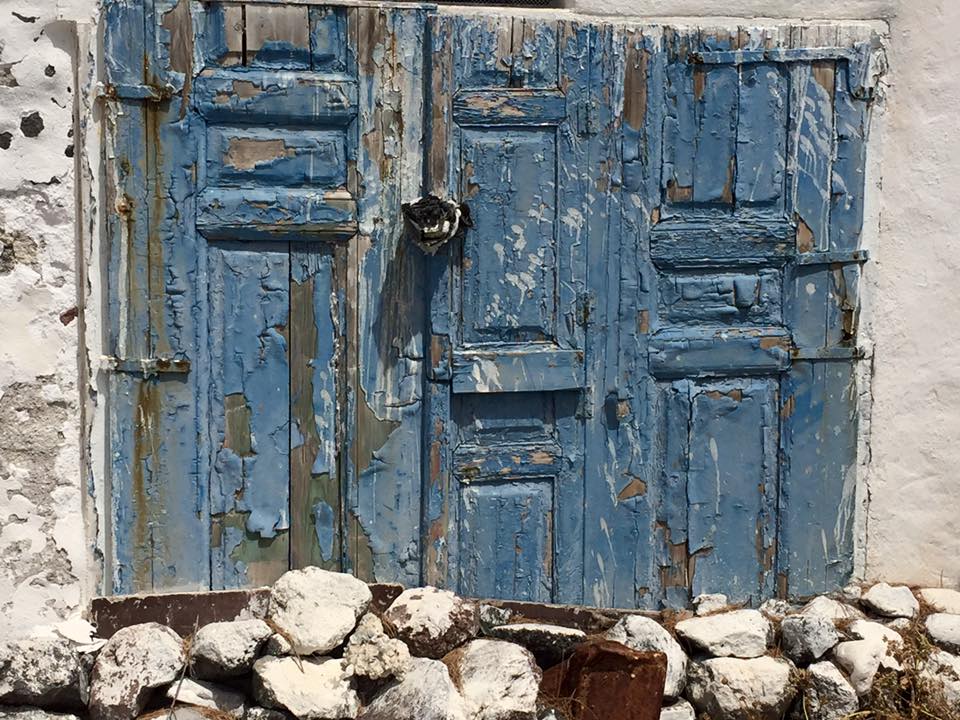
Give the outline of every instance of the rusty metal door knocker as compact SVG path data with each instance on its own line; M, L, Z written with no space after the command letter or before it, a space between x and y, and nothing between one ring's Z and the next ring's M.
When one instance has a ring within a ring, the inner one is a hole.
M401 206L405 220L409 226L409 233L413 240L423 252L433 255L448 242L473 225L469 210L465 203L458 203L453 200L445 200L431 194L422 197L410 203L405 203Z

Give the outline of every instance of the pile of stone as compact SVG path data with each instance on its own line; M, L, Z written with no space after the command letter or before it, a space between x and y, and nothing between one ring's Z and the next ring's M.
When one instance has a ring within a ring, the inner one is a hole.
M142 718L286 720L290 718L384 720L539 720L585 717L738 720L839 720L865 707L877 676L902 672L903 631L924 632L934 648L918 671L952 704L960 707L960 591L941 589L914 590L880 583L864 591L852 586L836 597L820 596L801 607L773 599L755 609L730 607L723 596L700 596L694 612L681 612L671 631L647 615L626 614L599 635L588 636L582 629L524 621L505 609L466 601L450 592L429 587L404 590L384 612L373 613L369 586L348 575L311 568L286 573L273 587L264 616L207 624L186 639L158 622L125 627L105 641L59 635L9 642L0 647L0 719L43 720L48 718L110 720ZM647 682L638 698L657 697L651 716L629 692L610 708L581 708L560 702L556 692L592 663L604 666L607 691L618 662L628 683Z

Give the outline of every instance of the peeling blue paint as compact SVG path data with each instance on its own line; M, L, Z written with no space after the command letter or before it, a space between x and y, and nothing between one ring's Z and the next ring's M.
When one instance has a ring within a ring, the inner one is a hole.
M823 592L843 583L851 571L856 428L856 343L866 147L875 46L864 39L823 43L811 27L695 29L407 7L235 4L116 0L104 5L107 129L108 347L117 362L110 380L110 579L115 592L181 587L233 587L269 582L289 567L313 564L352 571L365 579L446 586L470 595L628 607L683 606L700 591L721 591L742 602ZM468 203L475 226L431 258L404 238L399 205L429 192ZM189 361L190 374L133 372L174 360Z

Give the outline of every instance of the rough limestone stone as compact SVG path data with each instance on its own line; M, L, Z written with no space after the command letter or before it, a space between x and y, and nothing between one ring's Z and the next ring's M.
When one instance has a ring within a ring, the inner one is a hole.
M679 698L683 692L686 682L688 658L682 647L665 628L652 619L638 615L629 615L618 621L606 634L605 638L621 643L634 650L663 652L667 658L667 671L664 695L667 699Z
M833 621L819 616L794 615L784 618L781 624L782 647L785 654L796 664L805 666L820 658L835 646L841 640Z
M138 717L136 720L220 720L222 715L213 710L206 708L187 706L179 706L174 709L165 709L157 711L148 712Z
M795 611L794 607L788 602L784 600L774 598L764 602L759 606L758 610L768 618L778 621Z
M936 612L960 615L960 591L952 589L940 588L924 588L919 591L920 598L925 602Z
M757 657L764 654L773 639L773 626L758 610L745 609L703 617L692 618L677 623L676 631L679 636L705 652L715 657L726 656L745 658Z
M859 585L853 584L849 584L840 590L839 594L842 599L848 602L855 602L859 601L863 594L863 590Z
M291 720L295 717L284 711L256 706L247 708L244 720Z
M660 713L660 720L696 720L696 714L692 705L688 702L684 700L679 700L673 704L663 707Z
M799 614L811 616L818 616L827 618L836 621L850 621L864 618L864 614L856 608L850 605L846 604L825 596L818 596L810 601L801 609Z
M726 657L715 658L692 664L688 678L687 696L699 714L726 720L779 720L788 708L796 691L790 680L793 665L787 660L765 656L760 658L745 659Z
M857 620L850 624L847 630L852 638L878 642L882 647L880 667L901 671L901 664L895 659L895 654L902 646L902 636L893 629L880 623L867 620Z
M846 672L855 691L861 697L866 696L870 691L875 676L879 668L886 651L882 643L872 639L842 642L834 649L834 658L837 664Z
M192 673L197 678L214 680L243 675L249 673L262 648L273 632L266 623L258 619L219 622L206 625L197 632L191 645Z
M790 720L841 720L847 716L858 711L859 703L857 693L841 672L833 663L827 661L811 664L807 670L807 679L802 696L791 711Z
M536 718L537 699L542 673L533 656L526 648L508 642L488 639L477 639L455 650L444 658L452 679L464 698L467 716L473 720L523 720Z
M95 663L91 680L89 708L91 716L103 720L127 720L141 712L154 689L172 682L178 677L185 663L182 638L171 629L157 623L143 623L118 630L102 649Z
M81 720L78 716L72 714L48 711L32 707L21 706L23 707L0 707L0 720Z
M440 658L466 641L476 636L479 631L479 612L476 605L461 598L449 591L428 586L405 590L396 598L384 615L384 619L392 626L397 636L406 643L414 655L423 657Z
M401 677L410 665L411 657L406 644L400 640L388 637L384 632L380 619L375 615L368 613L362 617L356 629L349 639L343 657L350 665L354 674L374 680L396 677Z
M203 681L198 681L188 678L184 678L171 684L166 693L167 698L171 703L176 699L177 705L188 705L213 709L225 712L235 717L244 717L246 699L244 694L223 686Z
M290 642L280 634L274 633L267 640L263 648L263 655L280 656L285 656L293 653L293 648Z
M511 610L487 604L481 604L479 607L479 615L480 629L482 633L487 634L494 628L509 623L514 614Z
M723 610L728 604L728 597L724 594L701 594L692 600L696 615L701 616Z
M259 704L272 709L285 709L297 717L306 720L336 720L344 718L355 718L361 705L345 660L324 657L314 658L275 657L270 656L261 658L255 662L253 670L253 694Z
M927 632L934 643L950 653L956 654L960 652L960 615L941 613L936 613L927 617L925 623Z
M938 651L931 654L924 664L920 674L922 678L941 690L945 701L953 707L960 707L960 657L943 651Z
M84 705L82 693L86 691L88 680L81 658L74 649L72 643L66 639L36 638L3 643L0 647L0 703L29 705L37 707L66 710L81 709Z
M408 671L400 681L392 684L375 697L361 712L358 720L467 720L464 700L451 679L447 666L441 661L422 658L414 658Z
M351 575L326 571L315 567L308 567L301 570L288 571L277 580L272 589L268 617L289 640L295 652L301 655L319 654L327 652L339 646L355 627L357 621L371 603L372 595L366 584Z
M877 614L889 617L915 617L919 611L919 603L909 588L905 586L891 586L886 583L879 583L874 585L862 595L861 602Z
M558 662L566 655L570 653L574 647L586 639L586 633L579 629L543 623L518 623L499 626L491 629L487 634L491 637L515 643L529 649L535 656L551 663Z

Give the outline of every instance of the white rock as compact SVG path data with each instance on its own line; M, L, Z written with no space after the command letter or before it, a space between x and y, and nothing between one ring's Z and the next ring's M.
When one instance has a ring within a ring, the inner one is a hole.
M452 652L444 658L444 662L450 670L450 674L464 699L467 716L473 720L532 720L536 717L538 691L542 673L531 653L523 647L503 641L486 639L477 639Z
M700 616L719 611L724 609L728 604L728 599L726 595L722 594L701 594L692 600L696 615Z
M191 645L191 655L192 669L194 676L201 679L218 679L242 675L249 672L261 649L273 632L266 623L258 619L251 619L226 622L219 622L206 625L197 632Z
M928 604L935 612L960 615L960 591L952 589L940 588L924 588L919 591L922 600Z
M907 618L895 618L886 623L886 627L887 627L899 633L909 629L913 621Z
M70 709L82 709L84 705L82 693L86 691L88 678L72 642L66 639L48 638L31 638L0 644L0 704L22 704L45 708Z
M293 717L285 711L260 707L248 707L243 720L288 720Z
M176 699L177 704L188 705L207 708L227 713L235 717L244 717L246 699L244 694L226 687L203 681L198 681L187 678L172 683L165 695L171 703Z
M361 712L358 720L467 720L464 700L451 680L447 666L441 661L415 657L402 680L389 686L379 694Z
M835 621L854 620L863 618L864 614L859 610L849 605L837 601L826 596L818 596L809 602L800 610L800 614L805 615L824 617Z
M699 714L726 720L780 720L795 695L796 690L791 683L792 664L787 660L765 656L751 659L744 659L725 657L709 659L700 663L692 663L688 679L687 696Z
M293 648L290 642L280 634L274 633L269 637L264 646L263 651L263 655L282 656L293 654Z
M840 596L848 602L858 602L862 596L863 592L862 588L858 585L854 584L849 584L840 591Z
M920 673L921 677L935 687L942 689L943 699L953 707L960 707L960 657L943 651L936 651L929 656L922 668Z
M891 645L891 650L902 644L902 637L898 632L891 628L880 623L863 619L855 621L847 627L847 632L856 639L869 640L873 640Z
M960 615L943 613L936 613L927 617L925 623L927 632L934 643L950 653L956 654L960 652Z
M775 598L769 599L761 604L758 609L763 614L769 618L778 621L785 617L794 611L794 607L788 602L784 600Z
M372 599L372 594L366 584L351 575L326 571L315 567L308 567L301 570L288 571L277 580L272 589L268 616L291 642L294 651L300 655L321 654L338 647L354 628L358 619L365 611Z
M355 718L359 710L360 703L345 661L340 659L320 657L316 658L272 657L262 657L255 662L253 670L254 697L263 706L275 709L285 709L303 720L337 720L345 718Z
M757 657L764 654L773 638L773 626L758 610L744 609L730 612L688 619L676 624L677 635L714 657L727 656L746 658Z
M632 649L643 652L650 651L663 652L667 658L667 672L664 693L665 698L672 699L680 697L686 684L688 657L680 645L666 629L650 618L638 615L628 615L619 620L606 634L606 638L623 644Z
M818 662L807 667L807 682L802 696L795 705L791 713L791 720L841 720L847 716L858 711L859 707L858 697L854 689L837 667L832 662Z
M21 706L23 707L4 707L0 706L0 720L81 720L76 715L65 713L47 711L33 707Z
M514 614L511 610L487 604L480 604L479 609L479 619L481 631L486 634L494 628L506 624L510 621Z
M370 612L362 617L356 629L349 639L343 657L350 665L354 674L375 680L402 676L409 666L411 659L410 653L405 643L400 640L388 637L384 632L380 619Z
M692 705L688 702L684 700L679 700L673 704L663 707L660 713L659 720L696 720L696 714Z
M893 629L880 623L867 620L857 620L850 624L846 631L854 638L878 642L882 646L883 652L881 658L880 667L901 671L901 664L895 659L895 654L902 646L902 636Z
M915 617L919 611L919 603L909 588L905 586L891 586L886 583L877 583L863 594L861 602L876 613L888 617Z
M122 628L109 639L97 658L92 675L89 706L91 716L103 720L128 720L141 712L153 689L172 682L178 677L185 663L182 638L171 629L157 623L146 623Z
M860 697L866 696L870 691L875 676L879 668L886 651L884 644L875 640L853 640L839 643L834 651L834 658L836 662L848 675L853 688Z
M785 653L794 663L804 666L820 658L837 644L840 638L833 621L824 617L812 615L796 615L784 618L781 624L781 630L782 646Z
M428 586L406 590L399 595L384 614L384 618L396 632L396 636L406 643L414 655L433 658L440 658L475 635L479 632L479 612L476 605L461 598L449 591Z

